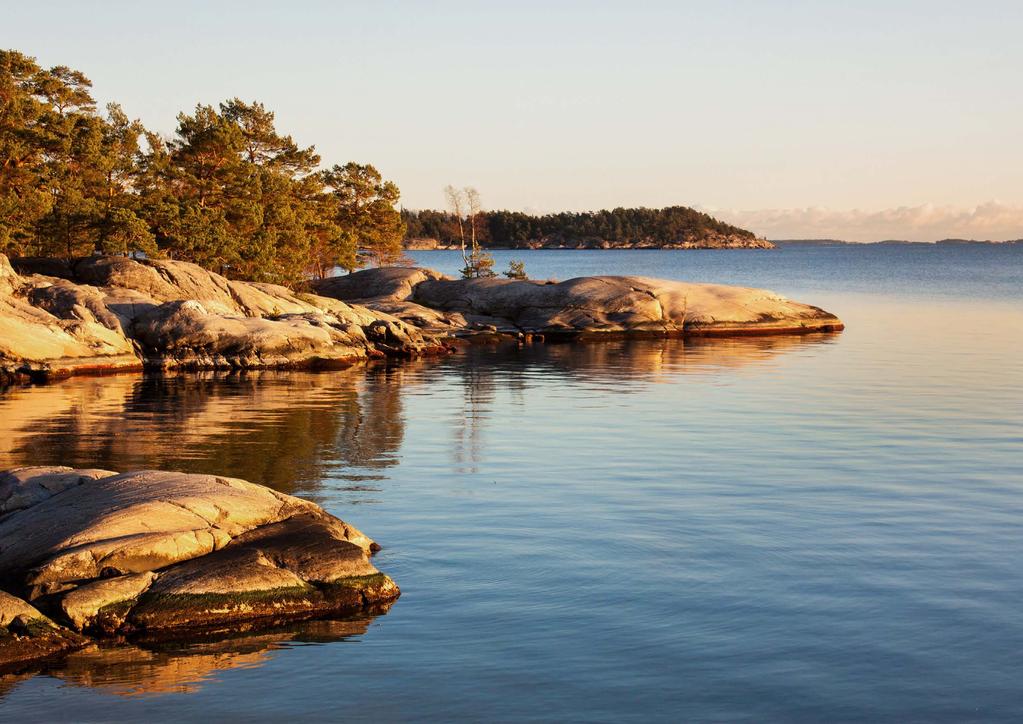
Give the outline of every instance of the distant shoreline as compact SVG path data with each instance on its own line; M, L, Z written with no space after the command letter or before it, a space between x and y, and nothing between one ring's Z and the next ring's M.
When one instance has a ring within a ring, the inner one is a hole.
M754 246L690 246L676 245L654 246L596 246L562 245L560 246L485 246L480 248L484 251L619 251L625 250L634 251L649 251L672 250L685 251L708 250L770 250L776 247L772 245ZM420 246L404 246L405 251L417 252L422 251L459 251L460 247L455 245Z
M777 247L794 246L1023 246L1023 239L1007 240L1002 241L962 239L949 238L932 242L900 240L885 240L870 242L856 242L833 239L774 239L770 241Z
M770 245L748 246L665 245L661 246L641 245L618 246L575 245L507 246L488 246L482 247L484 251L646 251L673 250L682 251L759 250L763 251L782 248L817 247L865 247L888 246L896 247L913 246L938 247L982 247L989 248L1012 247L1023 247L1023 239L1001 241L948 239L931 242L899 240L886 240L870 242L857 242L828 239L809 239L803 240L773 239L768 241ZM459 251L459 245L413 245L405 245L404 250L412 252L431 251Z

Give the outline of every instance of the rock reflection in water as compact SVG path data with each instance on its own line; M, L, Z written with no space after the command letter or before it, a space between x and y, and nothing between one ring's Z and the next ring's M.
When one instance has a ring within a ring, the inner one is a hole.
M595 397L607 394L627 394L652 383L668 383L682 375L710 375L734 372L743 367L760 368L779 354L834 343L836 336L828 334L813 334L726 338L695 338L687 340L646 340L621 338L598 342L536 344L502 351L484 346L467 347L461 356L447 363L463 387L463 404L452 425L452 461L458 473L476 473L485 447L483 432L498 391L508 392L512 404L522 401L527 385L553 380L580 385L592 390Z
M193 693L221 672L232 669L257 667L265 664L280 651L301 644L342 642L350 637L364 635L374 616L364 615L356 618L335 621L327 620L300 622L281 629L246 635L237 634L224 638L180 644L114 644L94 645L72 654L60 663L40 671L0 678L0 701L22 681L34 675L43 674L56 678L70 685L96 689L108 694L127 697L154 695Z
M58 464L119 470L155 468L228 475L255 481L289 493L313 493L326 477L352 481L352 493L376 493L373 483L397 462L405 428L402 394L441 377L462 387L465 405L450 427L455 469L473 470L483 450L482 428L499 389L519 399L526 386L538 379L584 385L599 393L625 394L641 385L693 374L715 374L749 366L758 367L780 353L832 342L831 335L782 336L681 340L614 340L576 344L538 344L521 347L470 347L447 360L421 360L324 372L254 372L231 374L122 375L74 378L45 386L7 389L0 397L0 469L22 465Z
M386 368L347 370L321 374L268 372L228 375L210 373L163 376L122 375L72 379L41 387L11 389L0 395L0 439L7 441L0 449L0 469L29 464L83 465L120 470L155 468L226 475L257 481L288 493L313 487L331 470L353 468L376 470L393 465L404 431L399 385L391 383Z

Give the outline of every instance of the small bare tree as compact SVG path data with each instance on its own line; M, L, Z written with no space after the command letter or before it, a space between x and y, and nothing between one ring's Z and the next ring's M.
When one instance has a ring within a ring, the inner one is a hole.
M469 263L463 273L465 277L472 278L491 277L495 276L493 269L494 261L491 255L482 251L477 233L478 221L482 212L482 207L479 193L474 187L465 187L463 191L468 213L471 237L471 252L469 258Z
M465 187L459 190L449 184L444 190L449 208L456 218L458 223L461 250L464 266L461 274L466 278L491 277L495 275L492 269L494 261L490 255L483 252L479 244L478 227L482 207L479 193L474 187ZM463 220L469 224L470 246L467 254L465 227Z
M477 218L481 210L481 202L479 193L474 187L464 187L463 192L467 207L471 237L471 258L475 258L479 253L479 248L476 231L477 227Z
M469 259L466 253L465 235L463 221L465 215L466 199L464 190L456 188L450 184L444 188L444 192L448 206L452 213L456 218L459 231L461 254L466 268L469 268Z

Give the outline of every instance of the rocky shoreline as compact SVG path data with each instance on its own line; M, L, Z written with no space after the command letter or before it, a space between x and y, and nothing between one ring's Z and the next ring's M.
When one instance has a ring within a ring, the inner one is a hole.
M425 268L395 267L365 270L312 283L316 293L396 317L428 335L455 338L494 334L532 339L588 339L621 336L640 337L732 336L774 334L797 334L841 331L845 326L835 315L814 306L792 301L770 291L732 286L672 281L636 276L606 276L582 277L559 282L490 278L454 280Z
M446 351L439 340L425 338L418 330L389 315L320 296L298 292L276 285L233 281L187 262L155 260L139 261L123 257L90 257L71 262L49 259L10 260L0 254L0 380L51 378L74 374L146 369L241 369L336 366L383 356L409 357Z
M278 285L233 281L188 262L93 256L71 262L49 259L9 260L0 254L0 380L53 378L78 373L147 369L247 369L339 366L373 358L418 356L446 352L459 338L496 336L536 341L548 338L598 338L613 335L665 337L825 332L842 330L842 321L824 310L757 289L620 276L582 277L558 283L494 278L452 280L430 269L398 267L372 269L310 283L314 293L297 292Z
M57 467L29 467L0 472L0 670L15 670L32 662L73 651L99 639L143 639L184 636L195 631L350 614L388 604L401 594L394 582L370 563L370 556L381 548L356 528L326 513L317 505L253 483L217 476L151 471L118 474L111 471Z

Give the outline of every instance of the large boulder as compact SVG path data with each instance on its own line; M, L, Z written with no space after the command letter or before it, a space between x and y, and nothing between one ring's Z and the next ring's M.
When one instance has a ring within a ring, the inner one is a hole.
M380 267L328 278L311 282L312 287L320 294L342 300L356 302L362 300L375 302L408 300L412 296L414 288L423 281L448 279L443 274L426 268L408 267Z
M228 627L247 622L303 619L356 611L394 600L400 593L393 581L373 567L369 556L380 547L357 529L332 516L314 504L240 479L157 471L125 473L64 468L23 468L0 474L0 504L7 513L0 518L0 585L27 608L21 612L32 619L37 608L74 631L102 635L146 635L212 627Z
M408 324L434 335L450 335L466 328L468 324L465 318L457 312L448 313L411 301L417 286L426 281L448 280L448 278L436 271L424 268L404 267L381 267L310 282L312 288L320 295L360 305L398 318Z
M367 357L373 350L362 327L316 311L282 315L276 318L219 314L208 309L201 301L187 300L162 304L136 317L131 324L131 336L140 345L149 366L201 368L245 368L310 366Z

